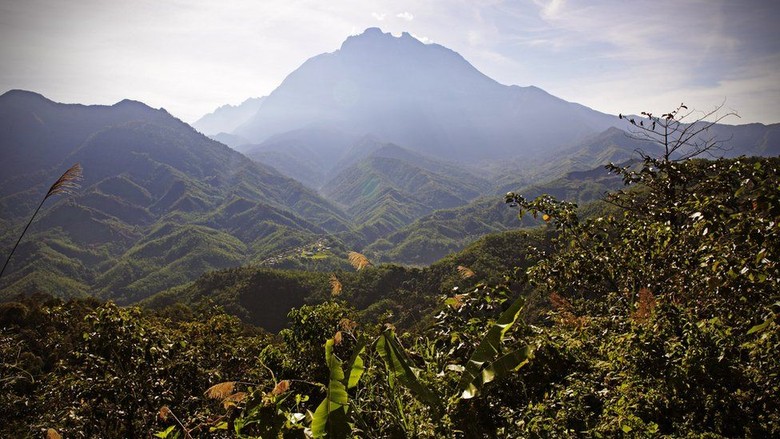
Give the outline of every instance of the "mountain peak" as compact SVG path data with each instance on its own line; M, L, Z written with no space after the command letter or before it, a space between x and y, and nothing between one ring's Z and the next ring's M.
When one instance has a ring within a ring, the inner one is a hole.
M12 89L0 95L0 100L10 102L23 102L27 103L36 102L44 102L51 103L51 101L44 96L38 93L30 91L18 89Z
M146 104L140 101L129 99L124 99L112 105L114 107L137 108L147 110L154 110Z
M371 26L360 34L348 37L339 50L313 57L292 73L268 97L254 115L231 133L259 144L274 135L306 127L329 127L355 138L370 133L385 142L391 142L428 156L443 157L456 161L487 160L513 156L518 150L527 155L545 153L545 145L567 145L587 134L602 131L614 123L611 117L551 96L539 88L502 85L482 73L457 52L435 43L425 44L408 32L396 36ZM556 115L565 113L578 120L562 129L554 123Z
M383 33L380 27L368 27L361 35L367 36L374 35L379 35L377 36L385 35L389 35L389 33Z
M379 27L369 27L362 34L350 36L344 42L340 48L343 49L355 46L373 46L381 44L384 45L404 43L412 43L418 45L425 45L408 32L402 32L401 36L397 37L388 32L383 32Z
M220 133L229 133L255 115L260 107L265 97L250 98L238 105L232 105L228 104L221 106L211 113L205 115L190 125L206 135L216 135Z

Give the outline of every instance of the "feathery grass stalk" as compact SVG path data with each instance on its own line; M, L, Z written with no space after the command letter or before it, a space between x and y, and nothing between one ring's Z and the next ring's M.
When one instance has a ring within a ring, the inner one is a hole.
M22 232L0 271L1 278L11 258L26 232L32 223L34 219L46 200L50 197L55 195L71 193L79 187L78 181L82 180L82 169L80 164L76 163L63 174L51 187L43 199L40 203Z
M467 279L474 276L475 275L474 271L467 267L460 265L457 268L457 270L462 279Z
M364 255L360 253L351 250L348 254L348 260L353 267L358 271L368 266L372 265L368 258Z
M333 275L330 276L331 294L331 296L335 297L341 294L343 288L341 283L334 273Z

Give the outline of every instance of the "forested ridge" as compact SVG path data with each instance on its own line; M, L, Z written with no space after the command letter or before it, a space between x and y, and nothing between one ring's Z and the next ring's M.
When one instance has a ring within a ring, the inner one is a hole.
M504 150L501 158L455 163L453 157L362 133L345 133L324 129L299 129L274 137L259 156L242 154L200 133L162 109L155 110L140 102L125 100L107 107L57 103L31 91L13 90L0 96L0 131L9 134L0 136L0 246L10 250L53 178L78 162L84 170L80 189L69 196L48 200L0 278L0 300L7 300L18 294L47 293L60 297L98 297L125 305L135 304L165 290L187 284L205 272L248 265L327 272L345 268L348 251L358 251L377 263L411 264L422 268L466 247L482 236L535 225L531 218L518 222L514 213L503 205L500 195L511 189L530 197L545 193L584 204L620 186L620 178L605 171L601 165L638 160L637 150L658 155L660 144L633 138L630 130L593 126L564 146L556 143L550 124L538 124L533 145L548 144L544 154L538 157L527 150L529 139L516 138L515 148ZM780 125L712 125L708 136L725 139L719 154L773 156ZM574 120L589 111L530 88L524 92L567 112L546 116L547 120ZM598 119L623 126L619 118L602 114ZM679 129L700 124L681 123Z
M196 437L756 437L780 436L780 360L778 265L780 202L777 157L674 161L665 156L628 167L609 166L628 186L585 208L545 195L529 199L516 192L507 194L508 207L541 223L535 228L489 236L466 249L424 269L358 263L359 270L340 269L320 274L247 267L211 272L192 284L152 297L144 307L121 307L91 299L62 300L43 296L22 297L0 305L1 356L0 412L6 414L0 430L8 437ZM269 333L249 323L253 311L291 297L298 301L278 333ZM297 295L253 295L259 285L268 285L271 278L277 291L298 291Z

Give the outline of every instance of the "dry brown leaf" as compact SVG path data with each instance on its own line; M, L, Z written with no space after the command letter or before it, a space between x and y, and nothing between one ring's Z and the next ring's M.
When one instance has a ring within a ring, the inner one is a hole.
M344 331L352 333L357 326L358 326L357 322L355 322L347 318L342 318L339 323L339 327Z
M168 406L163 406L159 411L158 415L159 419L163 421L167 421L169 416L171 413L171 411Z
M290 386L290 381L288 380L284 380L282 381L281 381L276 385L272 391L272 394L276 396L280 395L288 391Z
M554 292L550 294L549 298L554 310L558 313L558 317L560 322L566 325L576 327L580 329L587 325L589 321L586 316L578 316L574 314L574 308L568 300L557 293Z
M649 319L656 306L656 300L652 292L646 288L639 289L640 290L636 309L632 316L635 322L644 323Z
M235 381L225 382L219 383L211 387L204 392L207 397L214 399L222 399L233 393L235 385Z
M225 397L222 402L224 408L227 409L232 406L236 406L238 402L239 403L243 401L247 398L247 392L237 392L232 394Z

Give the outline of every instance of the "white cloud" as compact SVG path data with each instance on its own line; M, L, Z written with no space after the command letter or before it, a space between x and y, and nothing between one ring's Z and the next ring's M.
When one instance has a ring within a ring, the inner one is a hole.
M562 10L565 4L565 0L551 0L543 1L535 0L535 3L541 7L541 14L543 18L550 19L554 19L558 17Z
M414 15L406 11L405 12L399 13L396 16L396 17L406 21L411 21L414 19Z
M378 21L382 21L385 19L386 15L387 14L383 13L372 12L371 15L373 17Z

